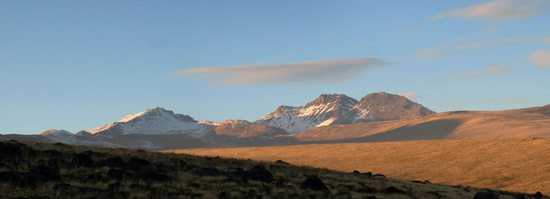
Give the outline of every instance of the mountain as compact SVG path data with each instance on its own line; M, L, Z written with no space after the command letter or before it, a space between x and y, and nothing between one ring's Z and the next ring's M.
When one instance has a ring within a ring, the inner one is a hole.
M400 120L327 126L311 129L293 136L300 140L319 141L358 142L381 141L423 140L444 139L499 139L522 138L550 137L550 105L545 106L520 109L497 111L456 111L437 113L425 117L405 120Z
M167 110L159 107L154 107L139 113L129 115L116 122L100 127L89 130L91 134L110 137L133 134L148 135L171 134L187 134L196 137L200 137L212 131L212 127L208 125L199 123L190 116L181 114L176 114L172 111Z
M434 113L434 112L402 96L382 92L380 93L373 93L364 97L359 101L345 95L339 94L323 94L308 104L299 107L283 106L278 107L275 111L265 116L256 122L258 124L265 124L284 129L288 132L294 134L317 127L339 124L349 124L404 119L408 119L426 116Z
M332 124L332 123L348 113L353 108L357 102L357 100L342 94L322 94L317 98L304 106L297 107L285 106L280 106L273 112L256 121L257 124L265 124L283 129L290 133L296 133L319 126L324 126Z
M343 124L364 123L368 122L383 121L405 119L411 119L425 116L436 113L419 104L414 102L403 96L381 92L379 93L372 93L367 95L360 100L348 114L336 123Z
M215 129L216 135L220 135L231 136L242 138L255 137L271 137L285 135L289 135L286 131L280 128L274 127L264 124L256 124L249 122L245 120L226 120L225 122L219 123Z
M40 135L44 136L53 141L58 142L74 142L75 138L75 135L68 131L64 130L49 129L41 133Z

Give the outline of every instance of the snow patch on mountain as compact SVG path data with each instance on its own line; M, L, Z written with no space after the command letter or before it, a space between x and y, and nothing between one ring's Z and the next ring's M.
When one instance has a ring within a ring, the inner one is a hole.
M111 136L117 135L140 134L148 135L165 134L172 134L181 133L188 134L194 137L201 137L208 133L212 128L211 126L197 122L188 115L178 114L160 107L156 107L145 110L147 111L129 115L121 119L120 121L87 131L93 134Z
M284 106L280 106L273 112L259 119L256 123L261 124L265 124L284 129L290 133L299 133L311 128L339 124L345 124L402 119L421 117L434 113L434 112L418 104L411 101L405 97L387 93L381 92L379 93L372 93L364 97L359 101L345 95L339 94L323 94L313 101L303 106L298 107Z
M321 126L330 125L340 117L344 115L352 109L357 102L357 100L341 94L323 94L313 101L303 106L298 107L284 106L280 106L273 112L255 122L259 124L265 124L283 129L290 133L297 133L321 125Z

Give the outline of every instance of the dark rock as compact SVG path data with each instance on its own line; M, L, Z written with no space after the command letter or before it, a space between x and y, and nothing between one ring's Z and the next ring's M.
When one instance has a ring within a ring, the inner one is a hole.
M151 166L151 163L148 161L147 160L135 157L131 157L128 161L127 165L126 165L128 169L132 170L133 171L138 171L146 169Z
M316 176L307 176L307 179L300 185L300 189L304 189L309 190L328 192L329 190L327 186Z
M484 191L476 193L473 199L499 199L498 195L496 193L487 191Z
M380 177L385 178L386 176L382 174L374 174L371 176L376 177ZM371 172L371 174L372 174L372 173Z
M200 167L193 171L194 174L202 176L221 176L226 174L224 172L217 169L218 168L208 167Z
M335 194L335 198L338 199L351 199L352 197L353 196L349 193L349 189L348 191L338 192L340 193Z
M122 184L117 182L118 183L112 183L108 184L108 190L113 191L117 191L121 189L122 189L123 185Z
M114 168L118 168L122 169L126 168L126 164L122 158L120 157L113 157L103 160L99 161L98 165L104 167Z
M364 193L376 193L377 191L376 189L365 185L365 186L360 187L358 190L359 192Z
M17 164L19 161L27 156L34 156L36 153L33 149L24 144L20 143L16 141L11 141L7 142L0 142L0 162L1 160L3 164L6 161L14 162Z
M83 153L79 153L75 155L74 155L72 159L71 164L75 167L92 167L94 166L94 162L90 155Z
M54 143L55 146L68 146L66 144L58 142Z
M543 194L539 191L538 191L532 196L537 199L542 199L543 198Z
M90 174L85 176L83 179L84 182L87 183L91 183L106 182L106 180L104 176L96 173L92 174Z
M2 171L4 172L0 172L0 183L10 183L14 184L18 182L22 179L20 174L18 172L8 171Z
M156 172L151 169L147 169L138 173L137 176L140 179L142 179L146 181L162 181L167 180L170 178L166 175L162 174Z
M217 197L219 199L229 199L230 197L229 198L229 193L224 191L219 193L218 192Z
M357 175L362 173L356 170L353 170L352 174L357 174Z
M392 194L401 194L408 195L408 193L395 187L391 186L388 187L382 191L383 193Z
M74 187L72 185L65 183L62 183L55 185L53 188L54 191L64 192L73 190Z
M36 176L34 177L40 176L47 181L58 181L61 179L56 169L46 166L38 166L30 169L28 173L31 175Z
M138 190L149 190L149 187L144 185L136 184L132 184L128 187L131 189Z
M255 166L246 172L247 177L252 180L267 182L272 182L273 180L273 176L270 171L269 171L262 165L257 165Z
M118 181L122 180L126 177L133 177L133 174L122 170L114 169L109 169L106 175L106 178L109 180L113 180Z
M231 181L239 183L246 183L248 182L248 178L246 172L241 168L229 168L228 171L227 176L229 181Z
M435 191L429 191L425 193L427 194L425 195L429 195L437 198L441 198L443 196L441 194Z
M289 165L291 164L282 160L278 160L274 162L277 164L282 164Z

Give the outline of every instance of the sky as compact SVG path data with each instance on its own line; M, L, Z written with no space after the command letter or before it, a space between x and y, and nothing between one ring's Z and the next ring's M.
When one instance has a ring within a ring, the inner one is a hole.
M120 0L74 1L0 0L0 133L34 134L49 129L65 129L73 132L92 128L116 121L128 114L140 112L148 108L158 106L202 120L244 119L253 121L269 113L280 105L301 106L324 93L340 93L358 99L372 92L387 92L401 94L437 112L456 110L498 110L546 105L550 103L550 0L428 1L331 1L327 0L277 1L238 0L228 1L190 0L186 1Z

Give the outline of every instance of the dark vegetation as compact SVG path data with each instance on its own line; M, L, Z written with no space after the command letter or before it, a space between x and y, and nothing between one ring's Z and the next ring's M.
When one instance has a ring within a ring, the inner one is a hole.
M0 198L212 198L481 198L544 198L540 192L534 195L485 190L467 187L438 185L425 181L414 182L391 179L379 174L365 173L358 171L351 173L344 173L321 169L294 166L282 161L271 163L212 157L200 157L185 155L167 154L137 150L100 148L81 146L72 146L63 144L25 143L14 141L0 142Z

